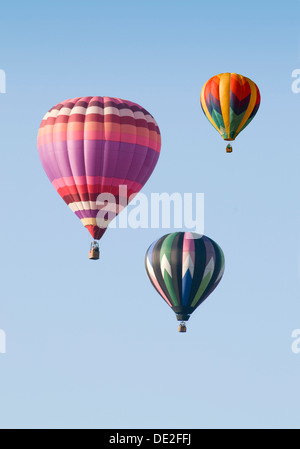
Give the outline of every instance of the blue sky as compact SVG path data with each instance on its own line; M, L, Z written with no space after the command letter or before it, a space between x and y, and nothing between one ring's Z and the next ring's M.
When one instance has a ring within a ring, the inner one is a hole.
M291 92L292 71L300 67L299 2L279 3L255 1L202 2L196 1L54 1L43 3L33 1L2 4L0 14L0 69L5 70L7 78L6 94L0 94L1 208L0 258L1 268L0 327L7 335L7 354L0 354L0 428L300 428L300 356L291 352L291 332L300 326L300 228L299 129L300 96ZM223 280L207 301L192 315L186 335L178 334L175 316L148 282L144 267L144 254L150 243L170 230L160 229L111 229L101 241L101 261L94 263L87 259L90 236L56 193L41 167L36 144L38 128L45 113L61 100L86 95L114 96L137 102L153 114L161 130L162 148L159 161L143 192L200 192L205 194L205 234L219 243L225 253L226 267ZM213 75L226 71L237 72L249 77L258 84L263 99L256 118L234 143L232 155L226 155L224 142L202 114L199 97L202 85Z

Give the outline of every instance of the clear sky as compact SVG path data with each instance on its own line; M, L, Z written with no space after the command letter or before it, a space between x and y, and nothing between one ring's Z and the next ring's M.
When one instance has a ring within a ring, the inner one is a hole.
M1 265L0 328L6 332L7 354L0 354L0 428L7 428L300 428L300 356L292 353L292 331L300 327L300 146L299 129L300 95L292 92L292 71L300 67L299 2L182 1L170 0L60 1L42 2L30 1L1 2L0 13L0 68L7 73L6 94L0 94L1 207L0 260ZM68 98L89 95L120 97L140 104L154 115L162 134L161 155L154 173L142 192L197 192L205 194L205 234L217 241L224 251L226 260L225 274L219 286L190 319L187 334L178 334L175 316L152 287L144 270L144 253L152 241L174 229L110 229L101 240L101 261L88 261L90 236L52 187L40 164L36 142L39 125L45 113L57 103ZM259 85L262 98L261 106L254 120L233 145L233 154L225 154L225 143L202 114L199 97L202 85L213 75L228 71L248 76Z

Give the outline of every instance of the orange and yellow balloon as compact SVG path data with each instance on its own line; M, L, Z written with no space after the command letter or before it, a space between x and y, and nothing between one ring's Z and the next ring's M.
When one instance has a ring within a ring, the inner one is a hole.
M235 73L224 73L212 77L204 85L201 92L201 105L204 113L210 122L226 141L233 141L238 135L252 120L256 114L260 105L260 93L258 87L251 79ZM227 145L227 152L232 152L231 146Z

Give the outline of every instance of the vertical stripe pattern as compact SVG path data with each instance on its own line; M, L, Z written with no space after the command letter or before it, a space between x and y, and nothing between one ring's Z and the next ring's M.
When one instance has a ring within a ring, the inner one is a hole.
M154 287L176 314L189 315L210 295L220 282L224 272L225 264L224 254L219 246L210 238L193 233L187 232L177 232L165 235L151 245L146 254L145 264L148 276Z
M210 122L222 136L224 140L230 141L234 140L241 131L252 121L258 110L260 103L260 93L256 84L248 78L234 73L223 73L213 77L205 83L202 89L200 100L203 111Z

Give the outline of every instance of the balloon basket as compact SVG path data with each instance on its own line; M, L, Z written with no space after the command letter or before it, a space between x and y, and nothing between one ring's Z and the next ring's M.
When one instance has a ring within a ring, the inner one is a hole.
M232 151L232 146L231 145L227 145L226 149L226 153L232 153L233 149Z
M186 333L187 329L185 324L183 321L179 326L178 332L179 331L181 333Z
M91 245L89 255L89 259L92 260L98 260L100 258L100 254L99 245L95 240Z

